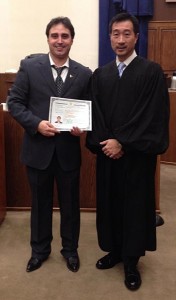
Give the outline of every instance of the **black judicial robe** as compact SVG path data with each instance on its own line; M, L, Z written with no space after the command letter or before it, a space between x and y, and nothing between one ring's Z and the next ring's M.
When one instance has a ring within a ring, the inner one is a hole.
M120 248L123 255L136 256L145 255L145 250L156 250L155 201L155 171L157 154L161 154L167 149L169 137L168 131L169 115L169 98L164 76L161 67L157 64L137 56L125 69L121 78L119 78L116 63L115 61L95 70L92 79L93 128L93 131L87 134L86 146L93 152L97 154L97 228L99 245L103 251L110 251L115 248ZM117 160L110 159L103 154L99 142L109 138L115 138L122 144L124 152L123 157Z

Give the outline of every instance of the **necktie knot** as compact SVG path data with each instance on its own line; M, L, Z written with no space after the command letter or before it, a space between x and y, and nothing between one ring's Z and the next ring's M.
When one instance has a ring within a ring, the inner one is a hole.
M56 71L58 76L61 76L61 74L63 70L65 67L66 66L60 67L53 66Z
M120 62L120 64L118 66L119 76L121 77L125 67L126 66L124 62Z

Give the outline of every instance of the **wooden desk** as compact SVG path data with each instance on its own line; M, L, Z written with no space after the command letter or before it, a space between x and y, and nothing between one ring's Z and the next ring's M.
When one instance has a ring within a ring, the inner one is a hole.
M2 107L0 107L0 224L2 223L5 217L6 213L6 192L5 175L5 164L4 147L4 129L3 114Z
M0 103L5 102L7 97L8 91L9 89L13 83L16 77L16 73L0 73Z
M169 131L169 135L170 141L168 150L165 153L161 155L161 162L173 164L176 164L176 90L173 90L169 89L170 103L170 114Z
M157 163L156 169L155 180L155 203L156 211L157 213L161 213L160 206L160 157L158 154Z

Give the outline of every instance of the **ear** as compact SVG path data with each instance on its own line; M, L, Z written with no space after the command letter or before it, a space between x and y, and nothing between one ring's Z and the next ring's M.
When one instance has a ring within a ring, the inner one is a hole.
M135 45L137 42L139 37L139 33L137 33L135 37L136 38Z

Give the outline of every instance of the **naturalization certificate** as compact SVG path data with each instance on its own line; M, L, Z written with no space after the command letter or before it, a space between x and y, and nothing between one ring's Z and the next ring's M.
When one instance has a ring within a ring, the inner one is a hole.
M60 131L70 131L73 127L77 127L81 129L81 130L90 131L92 130L92 105L91 101L87 100L82 100L63 98L56 97L52 97L50 98L49 119L50 123L54 126Z

